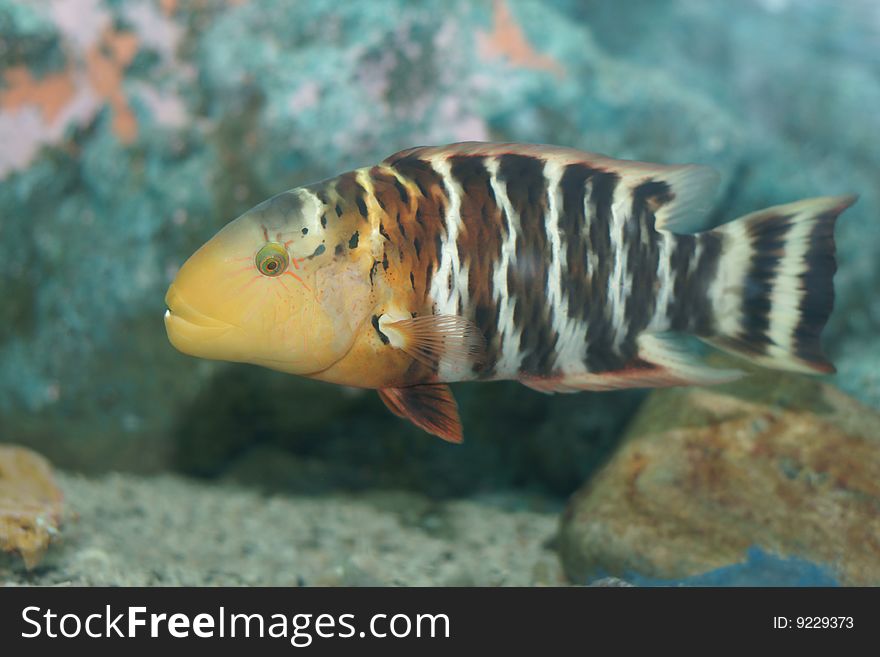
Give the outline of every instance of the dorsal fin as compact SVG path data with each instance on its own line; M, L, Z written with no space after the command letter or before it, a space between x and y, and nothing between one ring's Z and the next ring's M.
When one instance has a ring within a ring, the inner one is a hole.
M668 197L658 199L659 203L655 211L655 229L676 233L689 233L698 232L707 227L702 224L702 220L712 208L712 204L719 182L719 175L714 169L703 165L659 166L656 175L650 175L651 181L663 183L668 186Z
M426 160L446 156L478 156L491 157L512 154L539 158L561 164L584 164L592 168L615 173L619 176L623 187L635 195L641 189L653 202L657 229L681 233L695 232L705 228L699 220L709 212L719 183L719 175L710 167L692 164L680 165L668 165L616 159L604 155L558 146L533 144L476 142L462 142L441 146L423 146L406 149L387 157L383 163L393 166L399 160L411 157Z

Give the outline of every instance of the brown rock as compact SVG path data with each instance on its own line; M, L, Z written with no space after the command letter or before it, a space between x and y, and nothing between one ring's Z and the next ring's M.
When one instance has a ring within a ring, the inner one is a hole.
M0 445L0 550L20 553L28 570L38 564L51 541L57 538L63 501L61 492L54 483L50 464L43 457L28 449L9 445Z
M567 575L573 582L584 582L602 573L620 576L630 573L666 579L680 579L744 560L746 549L753 544L780 556L795 556L827 566L844 585L880 585L880 415L830 386L809 378L768 373L726 386L655 391L637 415L612 460L573 497L560 525L560 551Z

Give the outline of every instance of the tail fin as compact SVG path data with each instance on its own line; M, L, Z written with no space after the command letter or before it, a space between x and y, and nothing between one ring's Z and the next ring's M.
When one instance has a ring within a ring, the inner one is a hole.
M747 215L713 230L722 237L722 248L716 278L708 290L714 306L715 330L713 335L700 337L714 346L770 368L812 373L830 373L836 370L821 351L820 335L831 313L834 301L833 276L836 271L834 225L838 215L855 202L856 196L814 198L774 207Z

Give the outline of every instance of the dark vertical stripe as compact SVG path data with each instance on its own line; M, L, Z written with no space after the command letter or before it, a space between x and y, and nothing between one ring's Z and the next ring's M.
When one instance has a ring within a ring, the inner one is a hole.
M780 262L784 254L786 236L791 227L791 217L786 215L778 215L754 223L747 228L752 250L750 262L743 286L742 310L743 320L740 332L737 337L752 348L757 353L764 354L772 341L768 334L770 323L773 284L778 274Z
M412 157L407 157L396 161L392 166L401 176L413 182L416 186L421 196L431 203L423 211L444 209L447 201L444 191L444 183L441 175L435 171L429 162Z
M697 235L697 239L700 246L699 260L687 284L688 298L685 302L690 308L689 330L697 335L708 336L714 334L715 326L714 300L709 296L709 290L717 275L722 247L722 237L716 233L708 232Z
M821 350L820 335L832 311L834 303L833 277L837 268L835 254L834 227L837 216L847 205L818 216L809 236L809 244L803 263L803 271L800 275L800 286L804 293L799 305L799 319L794 331L794 352L800 358L833 371L833 366L828 363Z
M584 164L570 164L566 168L560 180L561 204L559 221L560 237L566 252L566 270L562 272L562 289L568 301L568 318L586 321L590 311L590 283L587 267L590 245L589 236L586 231L585 200L587 180L598 172Z
M544 160L531 156L507 154L499 157L498 178L503 185L511 207L519 218L519 231L516 242L516 257L507 271L508 291L516 300L513 317L514 324L521 333L519 348L521 358L520 371L525 374L546 375L553 361L558 337L553 328L551 312L547 304L547 285L551 248L546 236L545 217L548 205L546 179L544 175Z
M672 253L670 257L670 272L672 279L672 299L668 311L671 329L678 331L684 331L688 330L690 315L692 308L688 292L688 272L696 251L697 238L693 235L674 235Z
M621 346L621 353L635 355L637 351L636 340L638 336L649 324L656 306L657 290L657 272L659 260L659 242L661 237L655 229L655 211L673 198L669 186L665 182L649 181L639 185L633 190L631 210L624 231L624 247L627 251L627 272L631 285L630 292L625 301L624 311L626 334Z
M374 194L380 207L384 210L391 220L397 224L399 230L404 238L406 237L405 228L401 219L401 214L407 214L409 199L409 195L394 175L380 167L372 167L369 173L373 186Z
M408 266L413 275L413 288L417 296L427 304L431 301L427 297L431 284L431 280L438 267L441 255L439 251L445 231L445 209L448 201L442 176L426 161L421 160L414 156L406 156L388 162L401 177L414 185L419 193L411 196L395 177L386 186L389 194L393 193L397 197L399 236L399 247L406 245L405 251L411 260ZM425 304L419 312L429 312L429 308Z
M468 292L470 308L462 308L462 314L475 323L486 339L487 355L484 363L475 366L482 377L491 377L502 349L497 323L498 311L493 284L493 272L501 256L501 248L505 232L502 226L502 212L491 190L491 177L485 166L485 158L480 156L454 156L449 159L451 175L461 188L461 204L460 209L461 225L456 244L461 262L468 269Z
M590 282L590 303L588 317L586 366L590 372L612 371L625 367L625 361L613 351L614 336L608 313L608 287L613 261L619 255L613 252L610 234L614 192L619 180L619 175L609 172L602 172L591 177L592 187L589 206L591 214L590 221L590 241L591 251L595 254L597 262L596 270L592 274Z

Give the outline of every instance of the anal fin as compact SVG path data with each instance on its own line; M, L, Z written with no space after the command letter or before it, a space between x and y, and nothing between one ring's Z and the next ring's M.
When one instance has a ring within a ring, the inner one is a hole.
M688 350L681 347L674 336L663 334L643 334L638 340L638 357L628 366L619 370L599 373L583 373L544 378L534 377L520 379L524 385L545 393L570 393L589 390L593 391L633 388L648 388L699 385L714 385L734 381L745 374L740 370L714 368L703 363Z
M395 415L409 420L418 427L431 434L453 443L461 443L463 439L461 423L456 402L448 385L442 384L423 384L401 388L386 388L378 390L379 397Z

